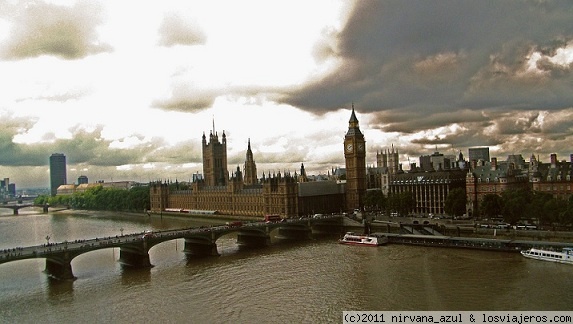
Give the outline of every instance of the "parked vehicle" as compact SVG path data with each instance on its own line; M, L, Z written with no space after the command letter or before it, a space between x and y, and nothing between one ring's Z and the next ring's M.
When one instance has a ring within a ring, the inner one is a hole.
M269 222L276 222L281 221L281 219L280 215L265 215L264 217L264 221Z

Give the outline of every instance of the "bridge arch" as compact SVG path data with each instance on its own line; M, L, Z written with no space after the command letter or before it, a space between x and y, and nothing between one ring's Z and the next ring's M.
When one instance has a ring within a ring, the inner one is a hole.
M45 272L51 276L60 279L75 279L72 269L72 260L78 256L93 251L119 247L119 261L124 264L136 267L152 267L148 251L153 247L162 243L178 239L184 239L183 252L191 255L214 256L219 255L217 248L217 240L233 232L237 232L237 243L241 246L255 247L266 246L270 244L271 233L277 230L279 237L298 240L309 238L314 230L322 225L325 229L330 228L335 229L343 227L343 216L327 216L321 219L291 219L278 223L268 223L258 222L242 224L238 226L217 226L159 231L148 233L136 233L119 237L109 237L58 243L53 243L49 245L33 246L12 249L15 253L7 249L0 257L0 264L10 262L27 259L45 259Z

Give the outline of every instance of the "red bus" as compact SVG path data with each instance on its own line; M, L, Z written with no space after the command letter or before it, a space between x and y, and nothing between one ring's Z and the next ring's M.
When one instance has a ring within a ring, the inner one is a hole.
M269 222L277 222L281 221L281 219L280 215L265 215L264 217L264 221Z
M239 227L243 225L244 224L240 221L234 221L230 222L227 222L226 225L230 227Z

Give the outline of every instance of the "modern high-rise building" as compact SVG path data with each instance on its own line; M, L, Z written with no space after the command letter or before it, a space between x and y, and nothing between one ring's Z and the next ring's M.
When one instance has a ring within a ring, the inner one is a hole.
M469 161L480 161L488 162L490 161L489 148L490 147L481 147L477 148L470 148L468 149L469 155Z
M4 180L0 180L0 197L14 197L16 194L16 189L15 184L11 183L10 182L9 178L4 178Z
M51 195L54 196L57 194L57 190L60 185L67 184L66 161L66 156L61 153L55 153L50 156L50 181Z

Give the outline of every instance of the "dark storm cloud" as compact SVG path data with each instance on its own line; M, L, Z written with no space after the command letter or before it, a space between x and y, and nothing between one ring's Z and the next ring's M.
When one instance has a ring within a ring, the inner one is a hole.
M445 125L465 123L478 123L482 125L489 123L490 117L483 112L466 109L462 109L454 114L447 112L433 114L425 116L421 116L419 112L415 111L401 110L391 110L374 113L374 118L368 127L379 129L384 132L413 133L420 130L432 129Z
M0 124L0 166L37 166L46 165L47 149L44 145L40 145L36 144L32 145L20 145L13 142L14 136L23 130L28 129L33 125L34 121L21 118L14 118L3 116L2 121Z
M567 156L572 153L570 144L573 139L573 109L566 109L562 111L544 111L538 112L528 111L519 113L491 112L485 115L490 121L486 122L476 121L459 123L457 128L443 132L435 136L428 136L417 139L411 141L411 146L403 148L413 155L421 154L420 148L431 146L450 147L454 149L464 149L469 147L486 146L493 147L497 146L500 157L509 154L528 154L532 153L546 155L557 153L562 156Z
M438 1L357 1L345 27L336 37L336 41L320 41L324 46L315 51L324 55L330 52L342 63L327 76L294 89L278 100L314 112L322 112L349 105L352 100L364 112L398 109L408 109L424 116L434 113L461 109L483 109L491 107L505 109L559 109L570 106L573 94L569 89L572 80L571 69L553 65L549 77L535 79L519 73L524 67L526 56L534 50L550 53L573 38L573 4L568 1Z
M192 20L183 18L183 17L176 13L171 13L165 16L159 28L159 45L168 47L178 45L200 45L206 43L207 37L201 28L195 24Z
M20 11L15 13L12 23L10 35L6 42L0 46L0 54L5 59L14 60L45 55L52 55L67 59L77 59L101 52L110 51L110 45L98 43L96 28L100 23L100 9L97 4L82 2L72 7L59 6L40 2L30 2Z

